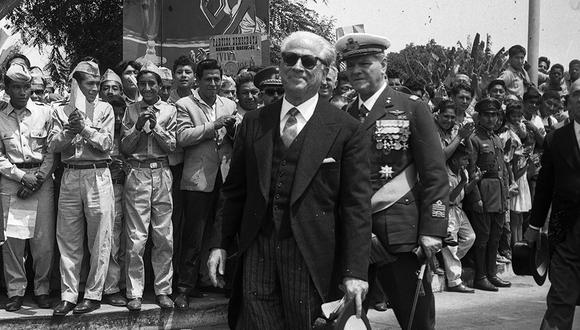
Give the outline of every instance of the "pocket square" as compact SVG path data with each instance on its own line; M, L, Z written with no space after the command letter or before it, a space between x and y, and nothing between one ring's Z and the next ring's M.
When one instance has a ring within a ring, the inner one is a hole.
M324 164L329 163L335 163L336 161L335 159L331 157L332 158L325 158L322 163Z

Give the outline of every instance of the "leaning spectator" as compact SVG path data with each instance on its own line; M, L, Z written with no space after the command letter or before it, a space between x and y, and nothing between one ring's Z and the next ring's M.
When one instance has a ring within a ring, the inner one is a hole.
M259 104L259 96L260 90L255 86L254 81L254 77L255 73L251 72L241 72L236 78L236 95L238 100L237 107L237 112L242 118L246 112L252 111L257 109Z
M168 102L174 104L181 98L189 96L193 93L195 80L194 73L195 64L189 55L182 55L175 60L173 64L173 72L174 86L171 92L169 97Z
M509 56L508 61L508 67L500 74L499 79L504 80L508 93L516 95L521 98L524 94L531 83L528 73L523 69L526 53L526 49L520 45L511 46L508 51Z
M473 121L472 117L467 110L472 102L474 94L472 87L468 84L462 82L454 85L450 92L451 100L453 100L456 106L456 123L460 126Z
M471 124L460 126L456 123L456 116L457 108L454 102L450 100L444 100L439 103L435 116L435 120L438 128L442 146L446 159L449 159L460 145L465 142L474 131L474 125Z
M141 96L138 89L137 84L136 77L138 73L142 66L141 64L135 61L123 61L117 65L114 71L120 77L122 81L122 87L126 102L128 105L137 102L141 100Z
M321 84L319 92L319 97L323 100L330 101L331 97L333 96L337 81L338 70L335 65L330 65L328 73L326 76L325 81Z

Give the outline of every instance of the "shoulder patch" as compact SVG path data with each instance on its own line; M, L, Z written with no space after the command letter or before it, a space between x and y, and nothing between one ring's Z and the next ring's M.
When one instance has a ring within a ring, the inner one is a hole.
M409 98L410 99L414 101L418 101L420 98L418 96L414 95L410 95Z

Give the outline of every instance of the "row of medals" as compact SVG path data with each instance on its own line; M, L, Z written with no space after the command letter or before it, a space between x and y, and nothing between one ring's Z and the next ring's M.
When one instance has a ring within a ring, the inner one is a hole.
M393 150L407 150L409 146L408 141L411 133L408 120L379 120L375 122L376 128L374 135L377 150L382 150L384 154L389 154Z

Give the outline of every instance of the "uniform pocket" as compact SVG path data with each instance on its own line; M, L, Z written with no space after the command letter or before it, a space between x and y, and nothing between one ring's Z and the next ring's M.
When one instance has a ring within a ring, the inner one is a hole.
M48 135L48 131L46 129L43 129L39 130L31 130L30 133L30 145L32 150L35 151L39 151L41 152L43 147L46 145L46 140Z

